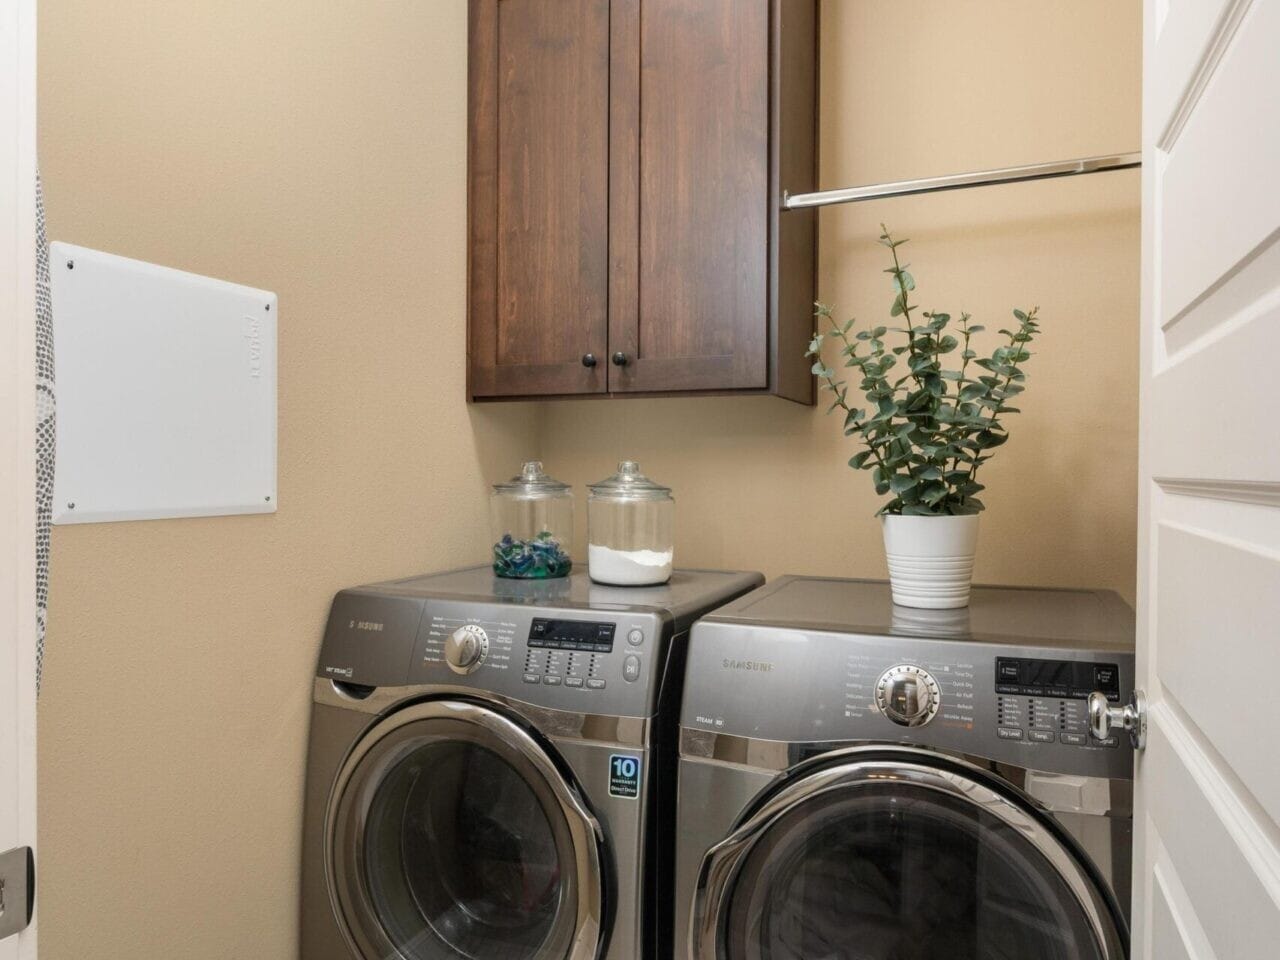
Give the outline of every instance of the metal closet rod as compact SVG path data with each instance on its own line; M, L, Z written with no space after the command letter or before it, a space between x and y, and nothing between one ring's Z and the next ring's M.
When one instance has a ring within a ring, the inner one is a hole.
M1134 152L1018 166L937 177L791 195L784 194L782 209L789 210L818 207L890 197L937 192L998 184L1038 180L1141 167L1141 153Z

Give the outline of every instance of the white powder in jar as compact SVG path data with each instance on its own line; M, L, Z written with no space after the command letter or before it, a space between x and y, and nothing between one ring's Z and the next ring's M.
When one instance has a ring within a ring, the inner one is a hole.
M589 576L592 580L604 584L629 586L664 584L671 576L673 551L635 550L629 551L619 550L596 544L589 544L588 561Z

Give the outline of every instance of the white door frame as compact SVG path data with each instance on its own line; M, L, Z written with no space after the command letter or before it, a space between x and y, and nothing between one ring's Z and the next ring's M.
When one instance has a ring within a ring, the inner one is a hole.
M36 844L35 631L35 330L36 0L5 0L0 5L0 851ZM0 942L0 960L35 960L36 938L34 922L25 932Z

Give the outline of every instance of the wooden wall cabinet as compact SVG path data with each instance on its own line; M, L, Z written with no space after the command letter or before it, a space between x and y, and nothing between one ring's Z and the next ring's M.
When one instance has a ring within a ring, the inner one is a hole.
M816 190L817 0L471 0L469 88L469 393L474 400L567 396L720 393L769 393L812 404L815 388L804 351L815 324L816 211L781 211L782 193Z

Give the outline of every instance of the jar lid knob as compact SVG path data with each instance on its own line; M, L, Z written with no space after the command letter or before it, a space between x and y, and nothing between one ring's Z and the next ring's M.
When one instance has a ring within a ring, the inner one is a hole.
M622 497L630 499L671 499L671 489L654 482L643 474L637 461L624 460L619 462L616 473L610 477L588 486L593 495L601 496Z
M544 472L543 464L539 459L523 462L519 473L508 481L493 484L494 491L520 496L529 495L559 495L570 489L568 484L553 479Z

